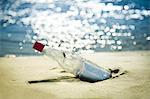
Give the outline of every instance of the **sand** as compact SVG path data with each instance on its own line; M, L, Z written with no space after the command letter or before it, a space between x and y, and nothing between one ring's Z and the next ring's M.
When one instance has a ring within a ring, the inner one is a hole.
M84 99L139 99L150 99L150 51L137 51L133 52L103 52L91 54L83 54L82 57L88 59L102 67L107 68L119 68L123 71L125 70L129 72L116 78L98 82L94 83L89 83L74 79L70 80L64 79L52 82L41 83L29 84L28 81L36 80L55 79L65 76L75 77L72 74L64 72L58 65L55 61L45 56L15 57L16 58L10 57L4 57L0 58L0 99Z

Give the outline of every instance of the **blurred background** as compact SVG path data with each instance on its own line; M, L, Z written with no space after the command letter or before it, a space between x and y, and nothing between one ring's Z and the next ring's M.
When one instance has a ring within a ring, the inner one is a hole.
M35 41L39 41L47 45L52 48L60 50L68 51L77 53L111 51L125 51L146 50L150 50L150 0L0 0L0 56L15 55L37 55L41 54L32 49L33 44Z

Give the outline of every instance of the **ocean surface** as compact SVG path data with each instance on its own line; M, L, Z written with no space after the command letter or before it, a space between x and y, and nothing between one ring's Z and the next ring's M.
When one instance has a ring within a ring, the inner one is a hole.
M87 39L95 41L95 42L90 45L90 47L85 46L81 47L73 46L77 50L75 51L86 50L92 50L96 52L97 51L125 51L146 50L150 50L150 0L98 0L94 0L96 1L100 1L96 3L99 4L103 4L104 6L108 5L109 6L115 6L124 7L122 8L129 12L127 13L121 13L120 16L123 15L124 18L124 15L127 19L123 18L117 16L120 12L116 12L116 18L115 16L109 17L108 14L110 15L111 11L110 10L106 11L101 12L103 16L98 19L95 19L96 21L89 23L92 27L93 26L97 23L100 28L95 28L95 33L97 33L98 35L96 39L92 39L89 37L95 37L94 33L87 33L82 37L79 38L82 40L87 40ZM9 54L22 55L37 55L39 54L32 49L33 43L37 40L41 40L40 33L40 28L36 30L34 30L31 24L25 24L27 18L24 23L24 21L20 21L21 19L26 18L30 16L30 13L20 15L12 16L14 15L12 11L19 13L19 11L27 9L35 9L41 11L49 11L59 13L63 13L67 11L73 4L76 0L68 1L67 3L62 0L54 0L51 4L55 5L55 7L51 8L48 7L50 6L46 3L37 2L33 2L34 0L32 2L28 2L31 0L0 0L0 56L4 56ZM77 15L75 20L79 20L83 21L86 17L80 17L80 15ZM82 1L85 3L91 0L81 0ZM54 42L55 45L59 42L49 41L49 43ZM59 29L56 27L52 29L54 30ZM62 9L59 11L58 7ZM129 15L127 14L131 14L128 18L127 16ZM135 14L135 16L130 16L133 14ZM90 18L85 19L89 21ZM61 42L63 40L57 39ZM52 35L47 33L46 35ZM42 39L46 40L46 37ZM64 44L66 44L64 40ZM114 27L117 26L117 28ZM57 19L56 22L57 24ZM37 24L39 23L34 23ZM114 31L115 28L115 33ZM48 38L51 39L53 38Z

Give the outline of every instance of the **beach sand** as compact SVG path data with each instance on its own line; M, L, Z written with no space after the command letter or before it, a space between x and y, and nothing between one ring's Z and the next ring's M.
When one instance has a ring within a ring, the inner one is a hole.
M110 68L118 68L122 71L126 70L127 73L116 78L98 82L94 83L90 83L81 81L76 79L69 80L65 79L61 79L61 81L57 81L40 83L29 84L28 81L38 80L53 79L57 79L61 77L66 76L74 77L72 74L64 72L63 71L56 62L49 58L45 56L34 56L14 57L16 58L10 57L1 57L0 60L0 99L84 99L139 99L150 99L150 51L134 51L132 52L103 52L91 54L83 54L82 57L87 59L107 69Z

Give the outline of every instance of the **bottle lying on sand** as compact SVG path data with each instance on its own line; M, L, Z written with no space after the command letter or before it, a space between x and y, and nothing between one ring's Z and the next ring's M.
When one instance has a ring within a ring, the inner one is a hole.
M36 42L33 47L35 49L41 52L42 52L49 57L54 59L64 70L71 73L77 77L81 80L84 81L93 82L105 80L111 78L111 72L97 65L90 61L80 57L77 55L72 53L61 51L54 49L48 48L44 48L45 45L41 44L43 43Z

